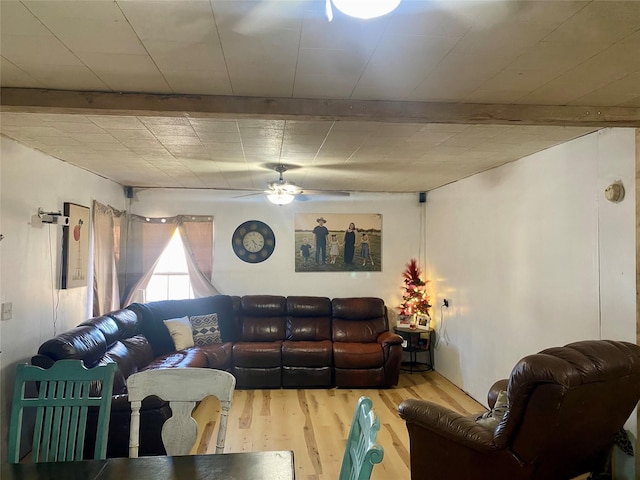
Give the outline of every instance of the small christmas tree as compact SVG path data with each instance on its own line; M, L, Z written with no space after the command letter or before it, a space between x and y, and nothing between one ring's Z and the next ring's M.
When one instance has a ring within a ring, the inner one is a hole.
M425 289L428 281L424 281L420 278L421 272L416 259L411 259L403 273L404 281L404 286L403 301L400 306L400 315L411 316L415 314L420 315L428 314L428 310L431 306L429 303L429 297Z

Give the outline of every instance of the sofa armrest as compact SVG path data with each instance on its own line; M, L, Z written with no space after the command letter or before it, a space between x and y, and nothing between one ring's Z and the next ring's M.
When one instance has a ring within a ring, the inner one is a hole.
M399 335L389 331L383 331L378 337L376 341L384 347L388 347L392 345L401 345L404 339Z
M495 405L498 396L501 391L507 391L508 379L502 379L495 382L488 391L487 398L489 409L492 409Z
M445 438L457 444L463 445L479 452L486 452L495 451L496 447L493 440L494 434L493 430L475 422L475 417L466 417L447 408L431 402L414 399L409 399L402 402L399 407L399 414L406 422L428 431L433 435Z

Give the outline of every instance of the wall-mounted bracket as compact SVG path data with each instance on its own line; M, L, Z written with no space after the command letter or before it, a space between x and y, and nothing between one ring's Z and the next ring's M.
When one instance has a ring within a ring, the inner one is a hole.
M69 226L69 217L62 215L62 211L52 212L45 212L42 208L38 208L38 216L43 223L55 224L62 226Z

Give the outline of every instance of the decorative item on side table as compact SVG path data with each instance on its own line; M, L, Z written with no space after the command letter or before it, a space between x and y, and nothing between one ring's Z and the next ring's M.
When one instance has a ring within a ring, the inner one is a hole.
M420 278L421 272L416 259L411 259L403 273L404 283L403 301L399 307L401 316L405 316L414 317L414 322L423 325L427 325L429 316L428 310L431 306L429 302L429 297L426 291L426 285L429 281L424 281Z
M417 316L418 325L428 328L432 327L431 326L431 318L427 311L426 312L422 314Z
M426 291L427 282L420 278L421 272L416 259L411 259L403 273L404 283L403 300L399 308L399 321L394 331L404 337L403 350L409 353L409 362L403 362L404 366L408 364L410 372L432 370L434 366L432 345L435 332L431 327L431 321L428 310L431 306L429 302L429 296ZM429 353L429 363L418 362L417 354L422 352ZM423 339L422 334L427 336Z

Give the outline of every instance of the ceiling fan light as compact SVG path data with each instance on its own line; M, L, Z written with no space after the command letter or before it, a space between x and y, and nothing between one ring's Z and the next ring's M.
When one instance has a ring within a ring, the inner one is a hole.
M286 205L290 203L295 199L295 195L282 191L277 191L275 192L271 192L267 194L267 199L272 203L278 205Z
M297 194L301 192L301 191L300 187L293 183L286 182L280 186L280 189L285 192L293 194Z
M382 16L387 14L394 10L399 4L401 0L332 0L335 7L343 13L356 18L365 19L369 19Z

